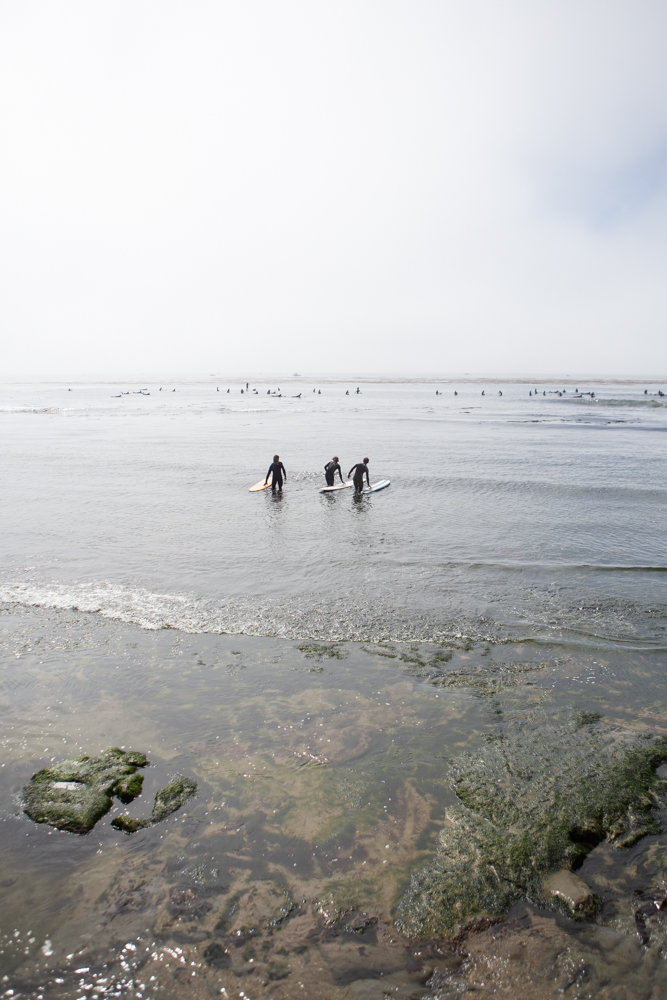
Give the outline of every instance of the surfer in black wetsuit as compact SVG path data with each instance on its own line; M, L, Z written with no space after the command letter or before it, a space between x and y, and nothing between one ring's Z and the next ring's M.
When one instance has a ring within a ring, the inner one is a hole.
M334 485L335 473L338 471L341 483L344 483L338 457L334 455L333 459L324 466L325 475L327 486L331 487Z
M362 463L358 463L352 468L348 474L348 478L353 477L354 486L355 492L361 492L363 488L364 475L365 475L368 487L370 487L368 464L369 460L368 458L364 458Z
M265 479L265 484L268 483L269 476L272 475L272 491L277 490L282 491L283 481L283 475L286 482L287 474L283 464L279 459L279 455L274 455L272 464L270 466Z

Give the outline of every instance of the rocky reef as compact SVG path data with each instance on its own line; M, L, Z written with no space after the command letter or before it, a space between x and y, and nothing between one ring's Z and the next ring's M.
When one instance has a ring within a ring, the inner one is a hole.
M142 792L143 776L137 769L147 766L149 762L144 754L113 747L96 756L83 756L55 764L36 773L22 790L24 810L33 821L78 834L87 834L111 808L114 796L127 805ZM178 778L157 792L151 815L144 819L135 819L125 815L118 816L111 822L114 827L128 833L153 825L175 812L185 801L197 792L197 784L192 778Z
M667 786L655 773L655 768L667 759L667 737L633 731L604 722L598 714L572 712L560 717L537 711L522 714L499 726L476 752L464 752L450 762L457 803L447 811L435 858L414 875L396 910L397 925L407 934L418 937L445 935L476 915L503 916L513 902L522 898L581 917L592 915L598 902L581 878L573 874L594 847L605 840L620 848L629 846L646 834L658 832L654 810Z
M141 793L143 777L136 769L147 766L148 760L144 754L113 747L96 757L84 756L54 764L35 773L23 790L24 811L36 822L48 824L59 829L79 834L87 834L110 809L114 795L126 804Z

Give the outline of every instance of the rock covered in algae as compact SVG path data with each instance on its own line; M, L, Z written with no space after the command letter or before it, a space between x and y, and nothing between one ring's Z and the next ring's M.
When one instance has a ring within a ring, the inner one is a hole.
M142 819L136 819L123 814L114 818L111 825L120 830L129 833L148 827L164 819L180 808L187 799L195 795L197 791L197 784L192 778L177 778L164 788L157 792L152 812L149 817Z
M543 906L566 906L562 896L544 889L545 877L560 869L576 869L592 848L605 839L619 848L629 846L645 834L659 831L652 812L667 784L655 775L655 768L667 759L667 737L635 732L603 722L597 714L572 713L563 721L537 711L514 719L489 736L477 751L463 753L450 762L458 803L448 809L434 860L414 875L397 908L397 925L410 936L443 935L476 914L503 915L514 901L523 897ZM589 907L578 916L591 915Z
M114 795L127 804L141 793L143 778L136 768L147 766L148 760L144 754L114 747L108 749L98 756L83 756L55 764L35 773L23 790L24 811L37 823L43 823L78 834L87 834L99 819L109 811Z

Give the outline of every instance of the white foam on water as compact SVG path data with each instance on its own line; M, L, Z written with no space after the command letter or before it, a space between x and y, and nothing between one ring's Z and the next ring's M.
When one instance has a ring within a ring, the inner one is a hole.
M8 414L21 413L57 413L61 412L61 407L41 407L19 406L0 406L0 413Z
M225 602L184 594L157 593L141 588L131 588L113 583L82 583L72 585L22 582L0 584L0 603L93 613L150 630L172 628L186 633L243 634L294 639L304 638L334 640L369 641L387 640L402 641L416 640L431 641L467 636L488 639L489 626L480 631L479 623L439 623L425 615L413 614L407 619L393 608L368 603L365 607L353 602L308 596L290 599L246 598Z

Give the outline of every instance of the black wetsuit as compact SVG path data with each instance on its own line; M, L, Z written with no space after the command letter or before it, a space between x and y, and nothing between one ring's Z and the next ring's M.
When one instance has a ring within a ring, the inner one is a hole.
M360 492L363 488L364 474L366 477L366 482L370 488L370 484L368 466L363 463L358 463L349 471L348 478L353 475L353 478L355 491Z
M343 482L340 464L329 461L324 467L325 475L327 486L334 486L335 473L338 471L342 483Z
M265 481L268 481L269 476L272 476L272 490L277 489L282 490L283 482L283 473L286 481L287 477L286 471L282 462L273 462L270 466Z

